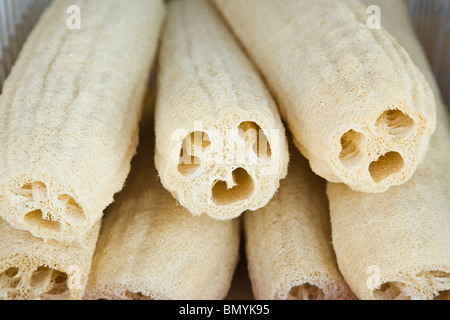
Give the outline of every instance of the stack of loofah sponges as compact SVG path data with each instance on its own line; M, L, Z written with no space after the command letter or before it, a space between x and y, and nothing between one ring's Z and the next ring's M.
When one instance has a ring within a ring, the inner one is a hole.
M224 299L228 293L240 254L247 261L249 279L255 299L450 299L450 176L447 168L450 157L450 121L430 69L408 19L408 13L402 0L145 0L57 0L48 8L25 44L0 97L0 216L0 299L185 299ZM369 6L381 8L382 26L375 29L366 24ZM81 27L72 29L65 24L71 6L82 13ZM148 81L159 45L158 62L148 87ZM291 156L286 136L292 140ZM286 135L282 118L290 130Z

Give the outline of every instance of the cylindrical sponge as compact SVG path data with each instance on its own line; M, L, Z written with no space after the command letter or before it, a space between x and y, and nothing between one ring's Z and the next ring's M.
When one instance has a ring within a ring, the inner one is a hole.
M368 5L378 5L382 11L382 23L408 51L411 57L425 74L435 93L437 103L438 121L436 132L432 138L428 154L411 180L401 186L393 188L382 194L366 194L352 191L344 185L329 183L327 190L330 201L333 243L336 253L340 270L355 294L361 299L450 299L450 218L449 214L450 194L450 121L446 109L441 101L440 94L421 47L416 38L403 0L363 0Z
M59 0L53 2L43 15L27 40L13 69L4 86L0 102L0 216L19 229L27 230L37 237L67 241L77 240L85 236L101 218L103 210L112 202L114 193L120 190L129 171L131 158L135 153L138 140L138 122L140 118L142 103L165 12L164 3L160 0L98 0L94 1L78 0ZM68 28L71 17L67 12L72 6L79 6L79 28Z
M394 185L400 185L410 178L427 151L430 137L435 129L435 104L432 92L424 77L405 51L385 29L372 29L367 24L367 7L356 0L282 0L214 0L218 7L264 76L280 107L281 114L291 130L298 148L309 161L314 172L332 182L345 183L354 190L366 192L382 192Z
M230 219L238 216L247 209L254 210L263 206L272 198L287 170L288 154L284 129L276 106L262 80L239 46L214 8L207 0L168 1L168 21L163 35L160 55L158 89L155 119L156 144L155 161L162 183L182 205L195 215L206 213L216 219Z

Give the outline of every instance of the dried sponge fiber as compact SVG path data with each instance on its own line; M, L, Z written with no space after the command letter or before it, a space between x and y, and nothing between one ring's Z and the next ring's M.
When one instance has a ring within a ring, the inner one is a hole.
M254 212L245 212L244 217L244 227L246 243L246 249L249 273L255 298L264 300L271 299L307 299L312 300L355 299L338 269L335 255L331 243L330 224L327 199L325 193L325 182L317 176L312 173L306 160L300 155L298 151L294 151L291 155L287 178L281 182L280 189L268 205Z
M214 220L207 216L192 216L183 206L178 206L168 191L163 188L157 178L157 173L153 166L153 148L144 143L139 149L137 157L132 161L132 169L124 190L118 195L118 199L105 213L105 217L92 265L92 270L84 299L162 299L166 300L179 299L187 300L208 299L223 299L228 292L239 255L240 227L238 219L227 221ZM140 139L148 141L152 140L152 136Z
M138 140L138 125L143 100L165 10L162 0L140 1L100 0L96 1L76 0L60 0L53 2L45 12L28 38L12 71L5 84L0 101L0 201L0 216L18 229L27 230L38 237L63 241L71 241L85 237L102 215L103 210L112 202L114 193L120 190L129 171L131 159L135 153ZM69 30L66 25L67 9L71 5L79 5L81 12L81 30Z
M263 74L279 105L281 114L293 134L296 145L309 161L314 172L331 182L345 183L354 190L366 192L382 192L394 185L399 185L408 180L424 157L429 145L429 139L435 129L436 116L433 94L424 77L405 51L385 29L372 30L367 27L367 7L356 0L282 0L214 0L244 46Z
M264 206L273 196L279 185L279 180L285 177L289 158L284 128L276 106L262 80L237 43L211 4L206 0L168 1L168 20L163 34L160 58L157 101L155 115L156 149L155 162L162 183L182 205L195 215L206 213L217 219L230 219L238 216L247 209L254 210Z
M83 297L100 228L100 223L96 223L82 243L65 243L33 237L29 232L16 229L0 218L0 300L54 300L79 299Z
M395 187L382 194L365 194L352 191L343 185L329 183L327 191L330 200L333 243L336 253L340 270L355 294L361 299L450 299L450 168L450 120L425 56L415 36L413 28L408 18L408 10L402 0L363 0L368 5L379 5L382 11L382 23L397 39L426 76L435 93L437 103L438 119L436 132L431 139L429 152L411 180L401 186Z

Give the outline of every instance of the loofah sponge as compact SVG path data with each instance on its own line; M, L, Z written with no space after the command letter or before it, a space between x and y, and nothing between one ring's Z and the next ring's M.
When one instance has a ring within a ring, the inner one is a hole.
M164 32L160 56L158 90L155 118L156 145L155 162L162 183L182 205L195 215L206 213L217 219L230 219L238 216L247 209L254 210L264 206L275 193L279 185L279 180L285 177L289 158L284 128L276 106L260 77L224 24L212 5L206 0L168 1L168 21Z
M331 239L328 210L328 204L325 192L325 182L317 176L312 173L306 160L297 151L293 151L291 158L287 178L281 182L280 189L268 205L254 212L245 212L244 217L244 225L249 273L255 298L264 300L269 299L293 299L308 300L355 299L344 280L338 269L335 255L331 243Z
M83 297L100 228L100 223L96 223L82 243L63 243L52 240L47 241L34 237L28 232L12 228L5 220L0 219L0 299L9 300L54 300L79 299Z
M37 237L69 241L83 238L101 218L103 210L112 202L114 193L120 190L129 171L131 158L135 153L138 140L138 123L141 112L141 107L165 11L163 2L159 0L141 1L100 0L96 1L74 0L59 0L53 2L45 12L28 38L13 69L6 82L0 100L0 200L0 216L18 229L27 230ZM81 29L70 30L66 25L67 9L71 5L79 5L81 13Z
M296 145L309 161L313 171L329 181L344 183L354 190L373 193L386 191L390 186L400 185L409 180L428 149L430 137L435 129L435 104L432 92L424 77L405 51L386 30L370 30L366 24L367 18L366 7L356 0L283 0L281 5L279 0L215 0L216 4L263 74L280 107L280 112L293 134Z
M131 299L135 300L152 299L180 299L187 300L210 299L223 299L228 292L239 255L240 227L239 220L221 221L205 216L192 216L183 206L178 206L170 193L161 186L153 165L153 134L144 131L140 141L144 141L132 163L132 169L125 188L118 196L117 200L106 212L92 266L92 270L84 299Z
M355 294L362 299L450 299L450 169L450 120L425 56L412 28L405 5L402 0L363 0L366 5L377 5L381 7L382 23L408 52L413 60L422 70L434 91L437 103L438 119L436 132L432 138L428 154L410 181L381 194L366 194L353 191L341 184L329 183L327 191L330 202L333 240L340 270Z

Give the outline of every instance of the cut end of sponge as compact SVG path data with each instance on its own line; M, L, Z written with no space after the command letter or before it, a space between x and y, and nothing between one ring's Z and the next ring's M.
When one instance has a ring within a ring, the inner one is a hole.
M1 200L2 211L3 218L18 229L30 231L36 237L47 239L54 239L62 241L80 238L84 238L91 229L86 226L87 220L85 213L75 198L67 193L57 191L56 188L41 180L23 183L11 183L12 187L8 188L3 192L4 196Z
M435 271L430 271L428 272L422 272L418 275L412 278L411 281L404 282L396 281L386 281L373 291L373 298L379 300L423 300L427 299L442 300L447 300L450 296L450 274L445 272Z
M255 210L265 205L275 193L279 185L279 180L285 178L289 157L285 133L282 127L275 129L268 129L254 121L241 121L248 117L232 115L232 120L225 118L218 122L204 123L201 130L196 129L192 131L187 130L170 139L171 147L166 149L176 158L169 162L157 153L155 160L163 184L171 193L176 195L178 201L192 213L198 215L205 213L214 218L222 220L232 219L237 217L247 210Z
M339 147L335 164L335 177L333 182L342 182L348 185L353 190L372 193L383 192L392 186L402 184L411 178L415 170L425 156L432 130L427 130L427 124L419 116L413 117L398 108L384 110L372 124L360 125L358 129L351 129L340 135Z

